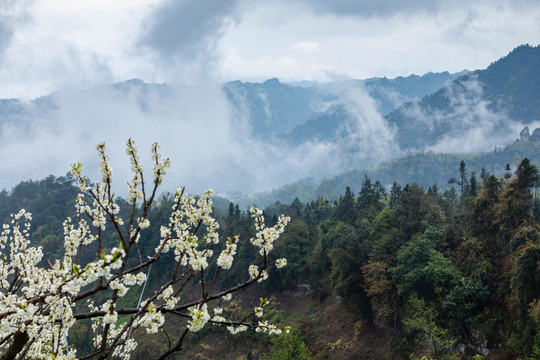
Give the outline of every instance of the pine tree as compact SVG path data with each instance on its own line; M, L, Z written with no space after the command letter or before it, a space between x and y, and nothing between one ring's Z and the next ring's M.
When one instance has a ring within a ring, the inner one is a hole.
M460 163L459 171L460 175L460 180L456 182L461 188L461 196L462 200L466 197L465 190L466 184L467 186L466 171L466 166L464 161L462 160Z
M395 208L400 202L402 190L400 186L394 180L390 193L390 199L389 204L390 208Z

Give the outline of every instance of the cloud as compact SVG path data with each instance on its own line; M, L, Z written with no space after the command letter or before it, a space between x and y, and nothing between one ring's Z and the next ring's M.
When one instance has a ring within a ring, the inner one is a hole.
M496 146L503 146L514 141L518 137L523 125L511 119L503 112L495 112L491 110L491 102L484 99L482 84L473 74L471 78L458 84L452 83L446 87L444 95L448 102L449 109L433 109L424 112L420 107L414 106L409 110L408 115L425 126L436 134L444 130L444 134L441 139L427 149L437 152L448 153L456 153L490 151Z
M302 41L297 43L290 47L291 50L299 52L308 54L317 52L319 50L319 46L318 42L312 41Z
M22 26L31 20L31 17L27 9L36 1L34 0L3 0L0 4L0 57L2 57L7 49L11 44L12 39L18 27ZM2 62L1 58L0 62Z
M203 1L193 0L185 0L181 1L166 1L154 9L148 17L138 40L138 45L143 48L148 49L161 61L168 66L178 61L185 63L201 63L207 66L213 63L218 42L230 26L239 20L239 14L237 10L237 0L207 0Z
M440 9L447 1L441 0L413 0L409 1L395 0L381 0L377 1L365 0L336 0L332 1L320 0L297 0L304 3L313 9L317 13L352 16L387 16L399 13L423 12L432 13ZM468 2L462 1L458 1L462 4L466 4ZM453 6L458 5L453 2Z
M493 8L498 7L508 7L516 9L524 9L538 6L538 2L534 0L458 0L454 1L440 0L411 0L407 1L399 0L381 0L377 1L367 0L336 0L332 1L320 0L296 0L310 8L315 12L319 14L331 14L341 16L380 17L388 17L397 14L408 14L415 13L434 14L446 10L460 8L469 8L479 6L485 6Z
M233 175L220 179L220 175L227 175L229 160L236 152L233 133L227 113L228 105L219 85L182 86L150 85L136 80L86 91L56 93L36 102L24 102L12 110L12 119L16 113L17 119L9 122L3 121L0 125L0 155L4 160L0 165L0 174L12 174L0 178L0 188L13 186L15 182L30 178L39 179L49 174L62 175L68 171L71 163L80 162L84 164L88 177L99 180L97 158L93 149L99 141L106 141L117 180L118 193L125 193L125 183L129 178L129 163L125 154L125 143L130 136L140 148L141 159L146 159L145 168L151 171L149 151L152 142L159 141L164 156L172 158L173 166L168 177L175 180L166 182L166 189L172 190L181 185L187 185L189 190L199 192L209 187L218 186L226 187L228 181L235 180Z
M196 86L146 84L137 79L122 83L78 92L60 92L36 101L15 103L10 109L5 103L0 109L9 114L0 125L0 156L5 160L0 163L0 174L11 174L0 178L0 188L10 188L19 181L42 178L50 174L63 175L67 173L70 164L80 162L84 164L86 174L93 180L99 179L97 158L93 150L96 143L105 141L111 158L117 186L114 191L119 194L125 194L125 182L131 178L129 164L124 149L127 138L133 138L138 146L146 169L151 170L148 151L152 142L159 141L164 156L172 158L172 164L162 190L173 191L180 185L186 186L189 192L199 193L208 188L213 188L219 193L234 191L244 193L266 190L293 182L300 178L330 176L346 169L363 168L394 155L392 144L392 133L388 130L373 101L363 89L352 88L341 91L341 103L351 115L351 123L347 134L337 142L306 142L297 147L278 141L262 141L253 136L247 107L232 108L219 84L202 83Z

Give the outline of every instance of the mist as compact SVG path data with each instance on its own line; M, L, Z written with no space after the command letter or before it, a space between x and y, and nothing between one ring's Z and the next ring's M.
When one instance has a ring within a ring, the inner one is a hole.
M482 84L474 75L469 80L460 82L461 86L449 85L446 93L452 110L450 113L432 112L428 114L417 114L416 118L425 120L428 116L432 125L445 121L452 121L452 129L443 136L435 145L428 147L428 150L444 153L461 153L491 151L496 147L503 147L519 138L519 134L525 125L512 119L503 111L492 111L493 104L485 99Z
M115 174L117 194L125 192L125 182L131 178L125 145L129 138L134 139L147 170L151 169L149 148L155 140L160 144L163 155L171 159L172 165L162 189L172 191L181 185L190 191L199 193L210 187L221 193L248 193L271 189L307 177L320 178L337 174L348 169L369 167L395 154L392 145L393 134L378 111L375 103L362 88L343 88L339 94L339 103L346 107L352 118L343 136L335 141L308 141L295 147L277 139L261 141L253 136L253 124L248 107L232 107L218 83L202 82L198 86L146 84L139 79L83 91L54 93L36 100L21 102L13 115L5 116L0 128L0 154L4 160L0 165L0 187L9 189L21 181L31 179L37 180L52 174L59 176L67 174L72 163L83 162L86 174L92 179L99 179L98 160L94 148L98 142L105 141Z
M288 142L285 134L263 138L257 134L257 122L252 113L245 94L235 92L233 101L229 101L221 83L210 81L199 81L197 85L148 84L137 79L87 90L59 92L31 101L4 101L1 108L0 139L0 188L9 189L21 181L42 179L50 174L58 176L65 175L73 163L82 162L89 179L100 180L98 159L94 147L98 142L105 141L115 174L115 193L125 195L127 181L131 178L129 160L125 154L125 144L129 138L134 139L149 177L151 173L150 148L155 140L160 144L163 156L171 159L172 164L161 190L173 191L180 186L186 186L189 192L198 193L210 188L223 195L235 197L272 189L305 178L320 179L337 175L347 170L368 169L380 163L403 155L396 141L396 129L390 126L380 112L380 106L369 94L362 83L349 81L324 87L328 94L312 105L314 115L340 106L346 115L338 124L333 124L336 135L323 141L314 137L298 143ZM510 119L504 112L494 112L489 102L483 99L482 85L474 76L459 86L449 85L445 92L452 111L432 110L428 111L417 105L409 107L407 116L431 130L447 122L450 127L429 150L446 153L489 151L517 140L523 125ZM274 109L264 108L269 114ZM270 106L266 101L261 106Z

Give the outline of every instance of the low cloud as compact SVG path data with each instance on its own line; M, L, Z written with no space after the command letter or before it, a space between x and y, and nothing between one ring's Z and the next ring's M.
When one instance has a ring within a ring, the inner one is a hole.
M298 146L293 146L280 141L260 141L253 136L247 108L232 108L222 90L221 85L175 86L147 84L137 80L85 91L56 93L35 102L20 103L15 111L19 118L0 124L0 155L4 160L0 165L0 174L11 174L0 178L0 188L11 188L20 180L40 179L50 174L63 175L68 172L70 163L82 162L89 177L96 180L100 178L97 172L99 165L94 149L96 143L105 140L115 173L116 193L125 193L125 182L131 178L128 160L124 151L127 138L135 139L146 168L150 170L149 151L152 141L161 143L163 155L172 159L172 167L162 188L173 192L179 185L187 186L189 191L199 193L207 188L213 188L219 193L241 192L246 193L271 189L307 177L319 178L339 173L347 169L370 166L393 155L392 134L376 109L376 105L363 89L351 88L341 93L341 103L352 116L350 127L342 138L335 142L306 142Z
M313 53L318 51L319 50L319 46L318 42L312 41L304 41L297 43L290 47L291 50L296 51L303 53Z
M32 19L27 9L36 1L34 0L3 0L0 4L0 64L3 62L1 58L2 58L5 52L11 44L12 39L18 28L28 23Z
M522 124L511 119L503 112L493 112L490 101L484 99L483 94L482 84L473 74L467 81L463 81L458 85L453 83L446 87L445 95L448 100L449 110L435 111L424 113L416 107L417 114L416 118L433 127L441 126L447 128L443 137L434 145L427 149L438 152L453 153L491 151L496 147L500 147L512 142L519 137L519 133L523 127Z

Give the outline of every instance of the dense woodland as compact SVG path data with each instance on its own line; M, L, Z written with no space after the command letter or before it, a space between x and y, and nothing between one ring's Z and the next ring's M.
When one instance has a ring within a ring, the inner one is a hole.
M385 329L385 340L394 358L421 358L446 359L463 358L536 359L540 358L540 224L539 175L537 167L525 158L503 176L497 177L484 170L477 174L469 170L465 160L456 168L445 191L434 185L429 187L394 182L392 188L385 188L379 180L362 177L360 190L355 194L348 186L336 201L320 196L315 200L304 203L297 199L289 204L275 203L265 209L265 218L271 226L283 212L292 219L272 256L288 258L288 265L262 283L256 296L271 298L299 288L309 288L310 306L306 311L317 312L317 306L332 298L338 299L343 311L362 322L368 329ZM62 221L72 213L77 190L70 178L51 176L40 181L24 181L11 190L0 192L0 219L8 223L10 214L24 208L33 213L33 242L44 247L45 258L57 258L62 248ZM339 354L320 351L316 346L318 339L307 335L306 325L290 314L276 311L276 322L294 327L292 332L270 340L261 336L245 334L250 345L268 350L263 353L255 350L242 353L238 358L294 359L339 358ZM240 235L238 255L227 277L222 280L223 286L246 279L245 270L254 257L248 239L256 232L247 212L231 202L226 210L215 209L223 237ZM164 193L160 203L151 209L150 228L140 240L140 246L154 248L159 239L159 225L166 222L172 197ZM88 326L81 322L70 335L71 341L81 347L86 347ZM190 337L191 343L204 343L205 337L214 336L228 338L232 336L211 328ZM163 340L157 337L138 349L136 359L152 352L152 346L161 346ZM150 275L150 288L169 270L165 264ZM363 358L382 358L374 349L371 355L363 352ZM233 351L237 340L229 340L227 351ZM355 358L355 353L340 353L342 358ZM109 246L113 246L118 240L111 236Z

